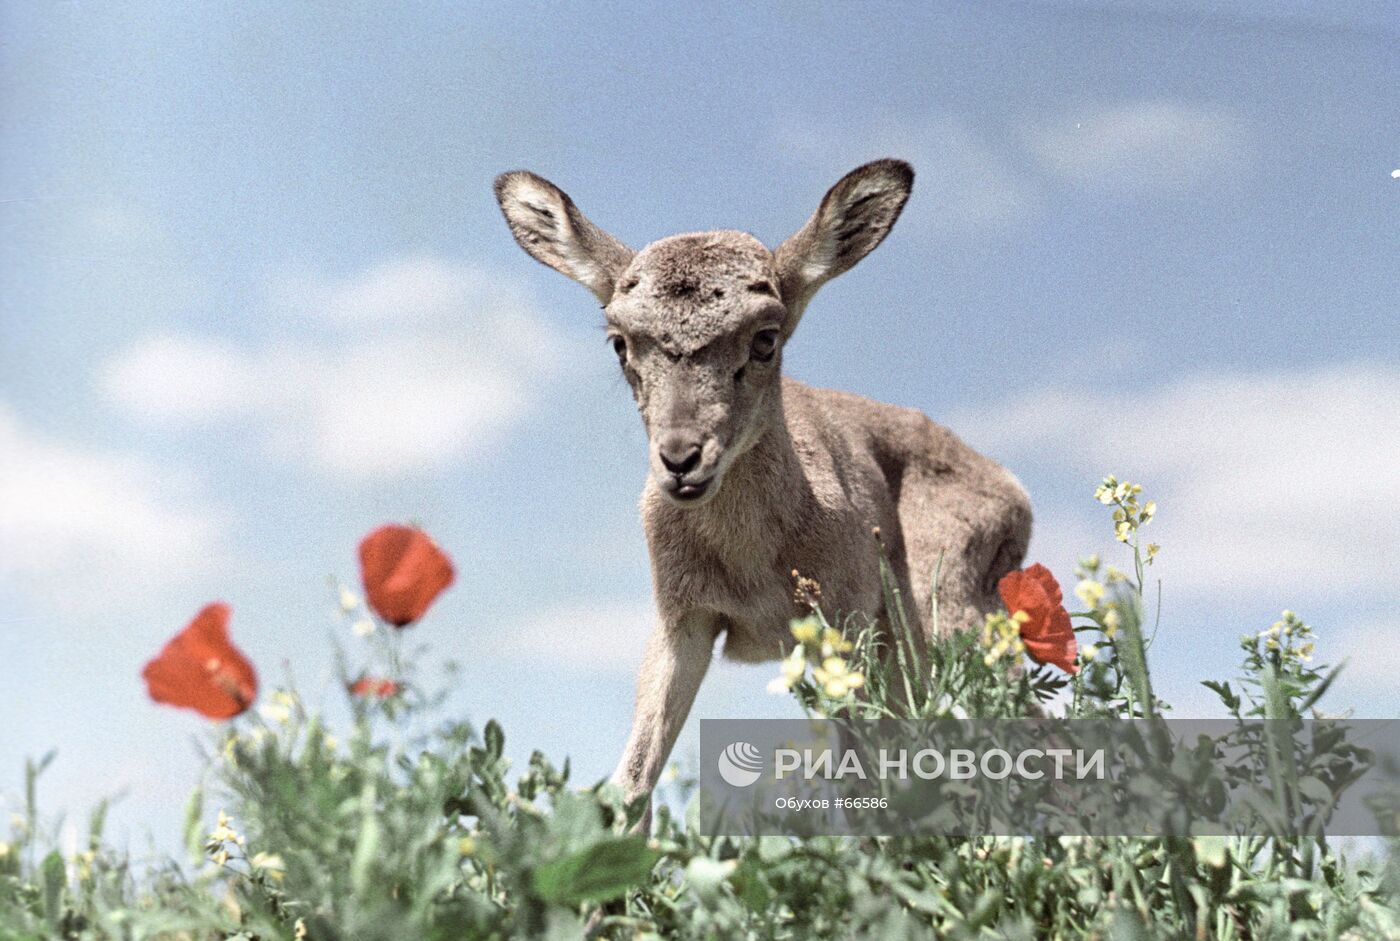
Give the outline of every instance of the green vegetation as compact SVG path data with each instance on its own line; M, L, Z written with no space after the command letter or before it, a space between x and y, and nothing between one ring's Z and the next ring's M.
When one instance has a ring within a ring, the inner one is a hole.
M261 710L223 727L210 750L209 785L192 795L185 820L191 863L138 869L102 844L103 812L93 815L87 848L65 857L44 840L34 793L44 762L26 769L26 812L0 847L0 939L343 939L580 938L588 922L611 938L1291 939L1400 937L1394 862L1346 859L1321 833L1178 839L1061 837L736 839L700 833L687 806L687 783L673 784L677 799L659 807L650 836L630 832L643 811L605 785L570 781L569 770L536 753L524 769L508 768L499 726L431 725L440 703L407 678L396 638L382 628L370 633L371 649L403 687L357 684L345 669L354 721L346 733L331 729L290 691L274 692ZM815 716L1020 716L1047 699L1078 717L1156 716L1166 708L1151 687L1146 626L1156 621L1143 591L1156 546L1139 545L1139 532L1156 510L1134 487L1109 478L1096 494L1114 513L1115 535L1132 555L1128 572L1091 557L1080 564L1077 673L1017 668L1025 611L991 616L984 631L944 639L928 651L880 651L872 631L838 630L818 610L793 625L801 649L783 663L778 680ZM1293 720L1313 712L1335 673L1313 665L1313 633L1288 612L1273 628L1244 638L1240 675L1231 682L1209 682L1233 716ZM1295 776L1264 739L1253 753L1281 801L1307 800L1312 784Z

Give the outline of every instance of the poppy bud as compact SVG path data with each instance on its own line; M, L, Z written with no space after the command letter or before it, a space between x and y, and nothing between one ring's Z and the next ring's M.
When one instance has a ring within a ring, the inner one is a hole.
M229 640L227 629L231 608L222 602L208 605L145 666L142 672L150 697L157 702L193 709L210 719L228 719L240 714L250 706L257 694L257 679L253 666Z
M450 558L420 529L399 525L385 525L374 530L361 541L359 548L362 581L369 605L383 620L397 627L403 627L420 619L439 594L452 583L455 574Z

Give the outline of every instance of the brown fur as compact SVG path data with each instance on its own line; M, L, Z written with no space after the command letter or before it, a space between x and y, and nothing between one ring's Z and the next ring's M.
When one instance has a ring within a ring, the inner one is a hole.
M819 285L856 264L886 237L909 195L914 172L903 161L883 160L856 169L831 188L808 223L774 252L743 232L723 231L672 236L633 253L582 216L569 198L549 182L521 170L497 178L496 194L515 237L530 255L585 284L600 300L649 435L651 472L641 501L660 622L644 653L632 732L614 778L631 795L652 789L680 731L722 633L726 656L749 662L777 659L792 648L793 570L820 583L825 610L868 615L887 626L878 567L882 542L921 640L934 629L930 590L938 572L937 628L946 631L975 626L995 604L996 579L1019 565L1030 538L1029 498L1009 473L915 410L881 404L850 394L813 388L781 376L781 349ZM765 332L778 340L767 362Z

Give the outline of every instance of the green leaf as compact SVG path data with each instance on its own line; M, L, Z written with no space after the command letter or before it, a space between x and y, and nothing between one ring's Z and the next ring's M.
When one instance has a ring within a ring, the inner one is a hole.
M32 826L37 819L37 808L36 785L39 776L44 772L54 759L57 751L51 750L42 757L37 763L30 759L26 759L25 766L25 798L27 819Z
M1137 912L1126 908L1115 910L1111 920L1109 937L1114 941L1148 941L1149 936L1146 927Z
M759 857L766 863L771 863L784 859L794 851L794 842L792 838L787 836L770 836L758 836L756 844Z
M60 919L62 894L66 884L66 870L62 855L55 849L45 857L41 864L41 870L43 885L45 915L51 924L57 925Z
M1199 862L1211 868L1221 868L1227 864L1229 855L1227 838L1222 836L1200 836L1193 840L1195 853Z
M586 849L538 867L533 874L534 893L547 902L564 905L574 905L584 902L601 902L616 898L648 879L652 868L660 854L648 848L643 835L607 839Z
M1333 800L1332 791L1318 778L1311 776L1300 778L1297 785L1299 793L1315 802L1325 805L1330 805Z
M104 830L109 804L107 800L102 799L90 817L89 826L89 850L96 850L100 847L102 834Z
M1299 713L1303 713L1310 708L1326 693L1342 670L1345 665L1345 661L1332 669L1302 701L1298 707Z
M723 861L704 856L694 856L687 865L685 871L685 881L688 887L703 896L707 896L715 892L737 869L734 861Z
M483 732L486 751L493 760L499 760L503 754L505 737L501 726L494 719L487 722Z
M366 782L360 797L361 825L351 863L351 881L354 891L358 894L363 894L368 888L378 858L381 839L381 826L378 818L376 805L377 791L373 782Z
M762 864L751 858L740 865L733 877L736 893L748 908L756 912L762 912L772 903L772 893L764 881Z
M1227 708L1233 709L1240 704L1240 700L1231 688L1228 682L1213 681L1207 680L1200 684L1216 693Z
M201 783L192 792L185 807L184 836L187 850L193 858L198 859L202 856L205 835L202 824L204 791Z
M574 913L556 910L549 913L543 941L573 941L587 936L585 923Z

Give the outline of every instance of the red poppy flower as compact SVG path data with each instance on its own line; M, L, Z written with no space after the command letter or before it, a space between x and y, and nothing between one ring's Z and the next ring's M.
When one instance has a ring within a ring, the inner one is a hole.
M245 711L254 700L257 690L256 672L250 662L229 640L227 626L231 610L226 603L214 603L207 606L146 665L142 672L150 697L156 702L194 709L210 719L229 719Z
M398 627L403 627L421 618L438 595L452 583L455 574L451 561L432 539L419 529L398 525L385 525L374 530L362 540L359 547L362 581L369 604L383 620Z
M1009 573L1000 580L998 587L1007 611L1012 614L1022 611L1027 618L1020 624L1020 634L1028 655L1038 663L1051 664L1071 674L1077 672L1077 644L1068 613L1064 607L1061 588L1049 570L1038 563L1026 569Z
M348 686L351 694L357 697L387 699L397 695L401 692L401 685L390 679L362 676Z

